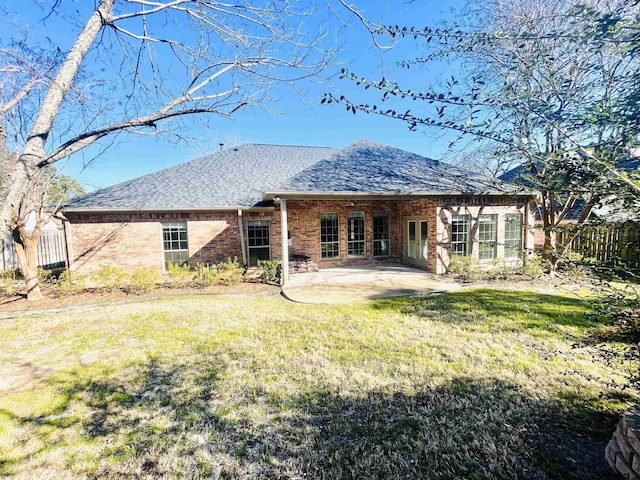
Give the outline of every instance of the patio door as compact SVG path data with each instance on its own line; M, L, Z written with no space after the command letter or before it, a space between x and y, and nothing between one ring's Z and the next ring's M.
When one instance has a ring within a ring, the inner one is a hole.
M427 261L428 257L428 225L426 217L405 217L404 234L404 262L410 265L426 268L428 265Z

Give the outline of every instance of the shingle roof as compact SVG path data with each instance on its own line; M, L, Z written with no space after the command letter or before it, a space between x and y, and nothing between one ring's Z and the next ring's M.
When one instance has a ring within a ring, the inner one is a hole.
M260 202L264 191L284 181L331 154L336 149L324 147L307 147L257 144L245 144L202 157L128 181L98 190L78 198L66 205L64 210L83 209L123 209L200 208L234 206L251 206Z
M247 144L225 150L109 187L101 189L74 200L65 206L65 210L175 209L258 206L263 204L263 194L268 191L386 193L409 194L419 192L439 193L500 194L516 192L515 188L497 179L484 176L405 151L366 140L360 140L342 149L256 144Z
M488 177L406 151L367 140L360 140L344 148L333 153L329 158L322 160L294 176L277 190L302 192L307 191L337 192L390 193L408 194L422 192L449 194L457 193L478 194L496 193L501 194L516 190L513 186L494 178Z

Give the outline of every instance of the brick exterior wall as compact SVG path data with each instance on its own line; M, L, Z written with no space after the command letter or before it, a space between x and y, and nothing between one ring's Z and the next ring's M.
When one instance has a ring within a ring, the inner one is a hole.
M289 254L303 254L310 255L314 261L318 262L321 268L343 264L352 264L369 263L379 261L400 261L402 257L402 219L398 201L392 200L287 200L289 233L291 237L291 244L289 248ZM322 260L320 245L320 213L338 213L339 237L339 259ZM348 258L347 251L347 212L363 212L365 219L365 258ZM390 257L373 257L373 216L374 212L389 212L390 248Z
M471 254L477 257L477 215L485 213L498 215L498 237L497 258L504 254L504 215L508 213L525 213L524 201L497 197L480 197L474 200L483 204L475 204L468 198L447 197L439 199L363 200L287 200L289 232L291 239L289 254L308 254L324 268L342 264L405 261L405 230L406 217L425 217L427 222L427 270L437 273L444 273L449 260L450 219L453 214L459 213L471 215ZM190 263L215 263L235 256L242 264L242 252L237 211L224 212L99 214L66 214L69 221L69 254L74 269L84 272L94 270L101 264L116 265L128 271L141 267L163 270L162 222L187 222ZM322 261L320 248L320 213L339 213L339 259ZM281 259L281 215L279 205L273 210L243 211L244 236L246 243L248 222L252 220L270 221L271 259ZM347 258L347 212L365 212L365 258ZM389 212L390 255L386 257L373 257L373 212ZM533 232L526 236L526 248L533 248ZM528 223L533 226L533 212Z
M101 264L115 265L129 271L142 267L162 270L164 261L163 253L162 222L186 222L190 262L212 263L236 256L242 260L237 212L207 212L205 213L143 213L121 214L66 214L69 221L70 249L69 253L73 269L86 273L97 268Z
M534 244L534 231L532 227L535 219L532 206L530 206L528 224L525 219L525 199L516 200L508 198L489 198L478 197L478 204L468 200L464 206L454 202L457 199L441 199L438 208L437 219L438 253L436 273L441 274L446 272L446 267L450 261L451 221L452 215L469 215L471 220L470 229L470 256L479 259L478 215L489 214L497 215L497 236L496 259L504 258L505 224L505 214L521 214L523 227L527 223L530 228L525 231L522 245L525 250L532 252ZM510 262L515 265L520 264L520 259Z

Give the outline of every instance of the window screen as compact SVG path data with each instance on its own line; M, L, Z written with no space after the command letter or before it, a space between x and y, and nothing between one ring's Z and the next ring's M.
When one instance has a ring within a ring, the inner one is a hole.
M495 258L497 234L497 215L478 215L479 260L492 260Z
M365 257L365 235L364 212L348 212L347 217L347 227L348 242L347 240L348 257Z
M505 217L505 258L519 258L521 251L521 232L522 218L520 214L507 214Z
M270 221L248 221L247 226L247 235L249 255L249 266L256 266L258 260L270 260Z

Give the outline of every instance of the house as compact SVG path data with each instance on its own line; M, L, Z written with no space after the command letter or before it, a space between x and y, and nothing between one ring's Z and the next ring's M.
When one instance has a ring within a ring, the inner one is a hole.
M637 198L624 200L616 195L611 195L600 200L596 205L583 220L585 204L582 199L577 200L572 207L568 209L566 213L559 223L559 227L568 231L573 230L580 221L590 225L600 225L619 226L633 224L640 225L640 206ZM520 185L526 188L535 189L535 183L526 165L519 165L502 174L499 179L508 183ZM544 246L545 234L540 204L534 210L535 215L533 224L534 244L534 250L542 250ZM618 169L627 173L640 171L640 150L635 149L631 158L620 160L617 166ZM556 234L559 242L563 236L563 231L559 230ZM556 207L558 211L562 210L563 205L559 201ZM543 165L539 164L538 169Z
M231 148L88 194L71 202L63 208L71 268L83 272L89 271L101 264L110 264L131 270L141 266L165 270L170 263L212 263L236 256L247 266L254 266L258 259L288 259L295 255L308 255L322 268L353 263L400 262L443 274L452 255L472 255L484 263L500 258L512 263L521 262L522 252L532 250L533 238L528 227L533 221L533 196L518 187L415 154L366 140L360 140L342 149L336 148L249 144Z

